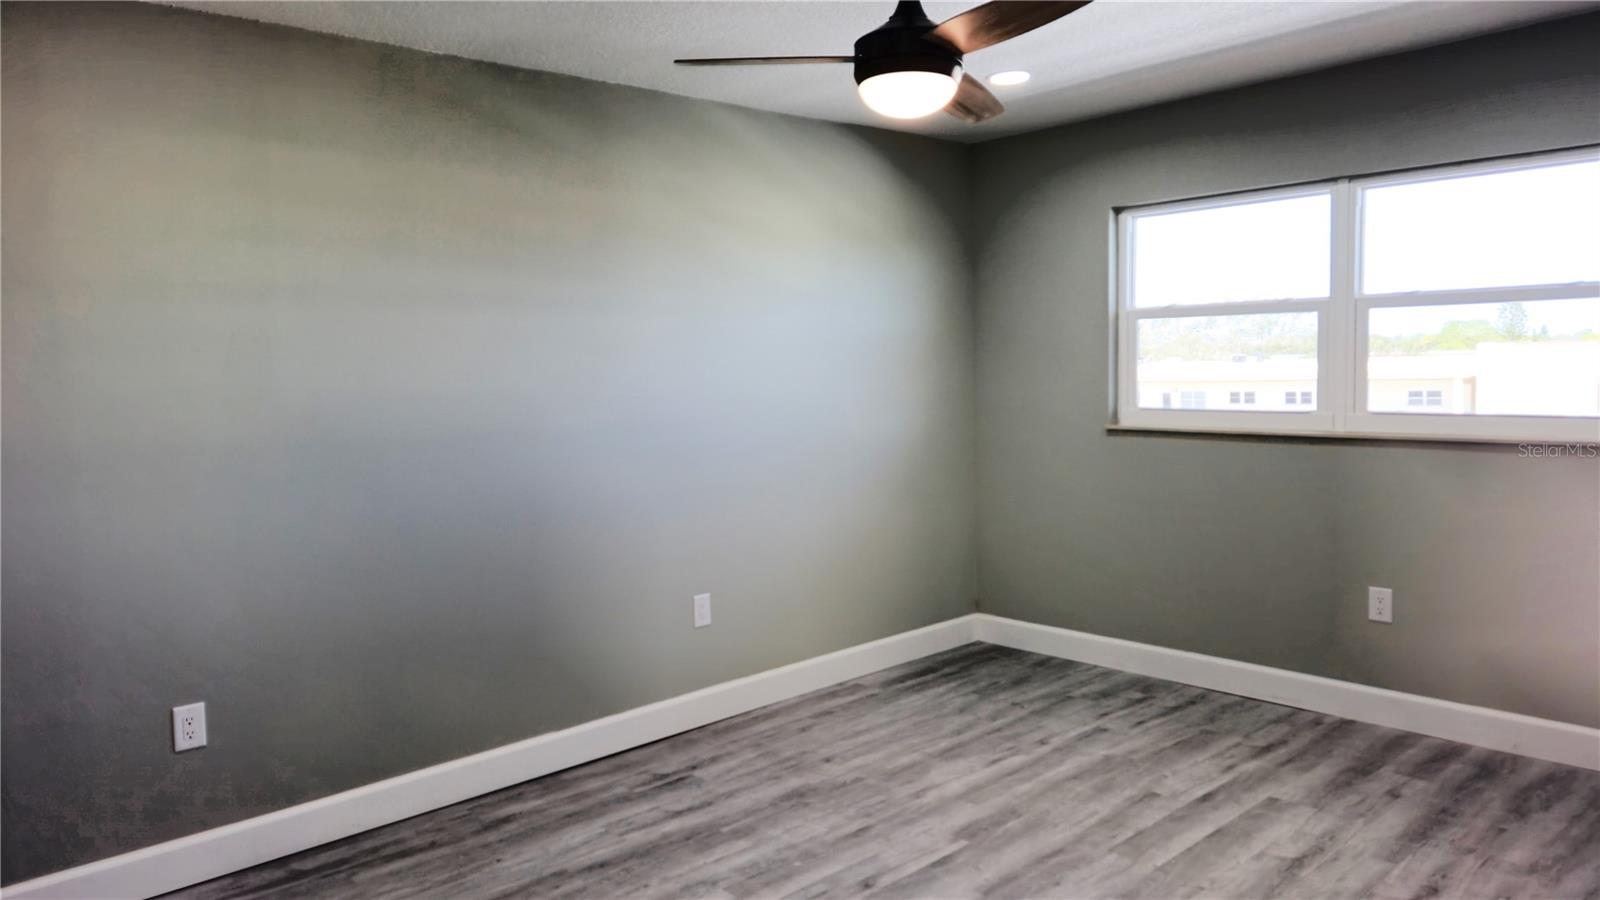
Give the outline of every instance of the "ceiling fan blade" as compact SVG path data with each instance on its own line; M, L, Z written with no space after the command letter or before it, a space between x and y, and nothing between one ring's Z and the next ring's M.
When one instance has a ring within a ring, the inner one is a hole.
M964 74L955 97L945 109L948 114L970 124L977 124L1004 113L1004 106L982 83L969 74Z
M963 54L974 52L1028 32L1088 5L1089 0L1000 0L978 6L957 15L936 26L931 35L946 42Z
M695 66L732 66L755 65L810 64L847 63L856 61L854 56L800 56L766 57L704 58L678 59L673 61L678 65Z

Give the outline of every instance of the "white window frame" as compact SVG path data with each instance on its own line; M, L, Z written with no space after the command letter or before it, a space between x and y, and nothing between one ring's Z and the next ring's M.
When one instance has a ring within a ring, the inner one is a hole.
M1600 298L1600 282L1375 294L1361 293L1362 196L1365 189L1546 166L1566 162L1600 160L1600 146L1334 181L1115 210L1114 340L1115 344L1114 429L1285 434L1415 440L1590 442L1600 440L1600 417L1499 416L1367 411L1368 312L1378 308L1590 298ZM1331 205L1329 297L1138 307L1132 306L1133 227L1141 216L1201 210L1327 194ZM1317 382L1309 412L1141 408L1137 405L1135 337L1139 321L1150 318L1211 316L1312 311L1318 315Z

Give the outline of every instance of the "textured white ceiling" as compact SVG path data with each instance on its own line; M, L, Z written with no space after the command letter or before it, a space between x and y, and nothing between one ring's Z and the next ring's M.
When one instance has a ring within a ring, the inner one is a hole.
M941 115L909 123L878 118L858 102L849 65L725 68L676 68L673 57L850 53L854 38L885 20L894 3L797 0L786 2L479 2L472 0L413 2L284 2L280 0L181 0L176 4L195 9L825 120L874 125L972 142L1514 26L1600 7L1600 2L1533 0L1462 2L1398 2L1394 0L1294 0L1290 2L1153 2L1102 0L1032 33L969 56L968 69L981 76L1008 69L1028 69L1034 77L1023 86L993 89L1009 107L1006 115L974 127ZM976 4L970 2L929 2L924 5L936 22Z

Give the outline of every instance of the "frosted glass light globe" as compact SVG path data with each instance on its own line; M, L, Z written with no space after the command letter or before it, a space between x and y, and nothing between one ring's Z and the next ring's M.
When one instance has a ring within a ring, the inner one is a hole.
M858 85L859 94L867 107L884 116L897 119L914 119L930 115L944 108L955 97L959 84L959 68L954 76L924 71L903 71L886 73L867 78Z

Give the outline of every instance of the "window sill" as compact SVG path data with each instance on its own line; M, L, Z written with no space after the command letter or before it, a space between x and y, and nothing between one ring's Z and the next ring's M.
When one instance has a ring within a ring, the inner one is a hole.
M1213 437L1324 442L1430 444L1517 447L1528 445L1582 445L1584 449L1567 455L1593 459L1600 458L1600 425L1594 429L1595 433L1581 439L1551 436L1507 437L1385 432L1333 431L1312 428L1296 429L1281 428L1267 429L1224 426L1166 425L1128 425L1112 422L1105 426L1107 433Z

